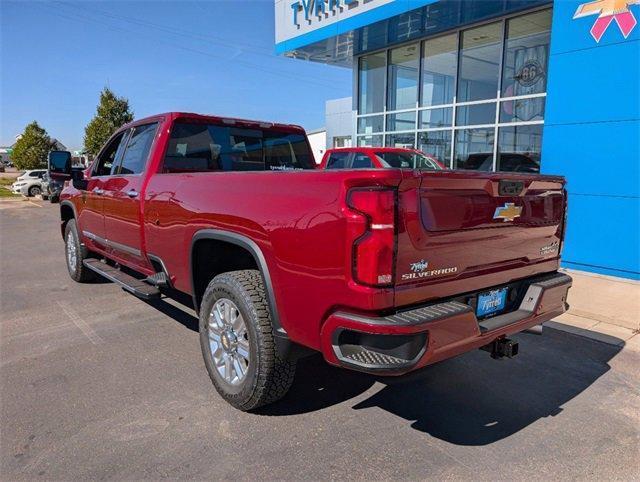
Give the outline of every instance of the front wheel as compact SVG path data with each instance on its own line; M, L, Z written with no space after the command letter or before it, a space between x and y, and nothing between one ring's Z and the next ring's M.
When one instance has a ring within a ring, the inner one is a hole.
M94 272L83 265L83 260L89 258L89 252L85 246L81 244L75 219L70 219L65 226L65 247L66 263L70 277L75 281L83 283L93 281L96 276Z
M274 402L285 395L293 382L295 371L295 362L281 359L276 349L269 308L261 275L258 270L243 270L224 273L215 277L209 284L204 294L200 309L200 342L206 368L217 391L225 400L238 409L246 411Z

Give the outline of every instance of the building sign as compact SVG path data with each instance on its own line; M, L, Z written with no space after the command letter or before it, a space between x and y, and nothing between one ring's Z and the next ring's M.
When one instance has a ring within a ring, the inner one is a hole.
M611 23L615 20L624 38L627 38L636 25L637 22L629 7L634 4L640 4L640 0L597 0L587 3L581 4L575 12L573 19L594 15L598 16L590 31L594 39L599 42Z
M322 28L334 25L341 21L347 20L393 2L393 0L276 0L275 9L276 44L312 33Z

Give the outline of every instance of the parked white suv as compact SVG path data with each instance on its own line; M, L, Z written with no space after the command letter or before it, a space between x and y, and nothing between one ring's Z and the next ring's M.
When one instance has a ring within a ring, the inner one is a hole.
M16 194L21 194L25 196L34 196L42 193L42 177L47 172L44 168L39 170L29 170L18 177L11 187L12 192Z

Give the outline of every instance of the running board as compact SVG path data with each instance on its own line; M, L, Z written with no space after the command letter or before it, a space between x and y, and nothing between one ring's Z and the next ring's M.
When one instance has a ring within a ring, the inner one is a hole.
M151 299L158 298L161 294L158 288L127 274L116 268L104 263L97 259L84 259L83 265L107 279L119 285L127 291L142 299Z

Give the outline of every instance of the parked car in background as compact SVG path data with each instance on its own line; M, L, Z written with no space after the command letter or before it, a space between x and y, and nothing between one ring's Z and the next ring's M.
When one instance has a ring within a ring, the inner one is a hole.
M50 198L50 189L51 179L49 175L49 172L45 172L41 180L41 195L43 200L46 200Z
M11 189L13 193L32 197L42 193L42 178L47 171L42 169L38 170L29 170L17 178L15 182L12 184Z
M497 158L496 171L531 173L538 173L540 170L540 161L536 154L503 152L498 154ZM456 163L459 169L485 171L493 171L493 153L475 153L470 155L464 160L458 160Z
M441 170L446 168L433 156L414 149L382 147L378 148L366 147L350 147L344 148L330 149L326 151L319 168L324 169L394 168L405 168L418 169Z

